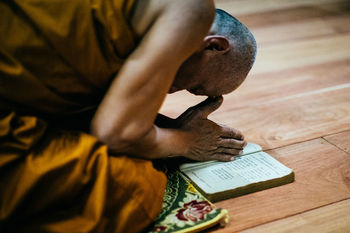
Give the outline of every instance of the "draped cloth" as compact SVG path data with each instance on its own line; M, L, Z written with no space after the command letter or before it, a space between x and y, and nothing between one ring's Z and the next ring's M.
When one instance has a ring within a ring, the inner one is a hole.
M140 232L156 218L161 208L166 180L165 175L155 169L150 161L110 154L107 147L86 131L89 120L111 81L135 46L137 42L129 23L135 1L118 0L6 0L0 2L0 173L0 232Z

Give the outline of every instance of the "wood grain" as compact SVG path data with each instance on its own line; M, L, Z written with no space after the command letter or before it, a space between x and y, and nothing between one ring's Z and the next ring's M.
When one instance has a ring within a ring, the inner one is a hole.
M266 150L304 141L323 136L340 132L346 130L350 130L350 87L342 89L316 94L301 96L285 100L279 99L269 102L236 109L225 108L213 113L210 118L216 121L241 130L245 135L248 141L254 142L260 144Z
M268 74L262 74L250 75L242 85L235 91L231 94L225 96L225 100L222 108L228 108L234 106L234 108L241 108L250 105L258 105L277 99L309 92L326 89L332 87L339 86L350 83L350 60L346 60L342 61L330 62L329 63L297 68L286 72L282 71L278 72L272 72Z
M258 12L251 14L245 15L241 15L237 16L240 21L247 25L250 29L254 30L261 27L271 27L285 25L291 25L295 23L306 23L310 21L317 20L322 20L326 21L331 20L337 17L340 17L348 15L350 8L349 9L350 1L333 1L333 2L305 5L296 5L289 8Z
M350 24L350 18L349 14L344 16L312 19L313 20L297 21L295 22L291 21L285 24L279 24L275 26L268 25L268 26L256 28L250 28L255 37L258 42L260 47L283 42L314 38L321 37L325 37L337 34L342 34L350 32L350 27L346 26Z
M249 229L241 232L243 233L258 233L275 232L273 233L292 232L305 233L316 232L320 233L325 232L349 232L350 212L350 199L342 201L329 205L313 210L300 214L287 218L279 220Z
M229 225L226 228L220 229L214 232L225 232L230 233L249 228L265 223L297 214L322 206L349 198L350 196L350 156L322 139L313 140L273 150L267 152L287 166L293 169L295 173L295 182L293 183L240 197L220 202L215 205L228 209L230 217Z
M346 131L344 132L343 132L324 137L325 141L326 140L337 147L346 152L350 154L350 131Z
M344 35L337 35L329 37L316 38L307 40L287 42L286 43L262 47L258 51L256 61L250 73L250 74L254 74L291 69L302 66L306 66L348 59L350 58L350 34L346 34Z

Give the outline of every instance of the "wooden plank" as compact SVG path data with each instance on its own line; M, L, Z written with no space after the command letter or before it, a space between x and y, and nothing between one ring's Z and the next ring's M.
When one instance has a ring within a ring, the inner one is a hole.
M274 26L270 26L255 28L250 28L255 37L256 41L258 41L260 47L263 46L279 43L288 41L306 39L313 39L316 37L323 37L332 35L337 34L346 33L350 32L350 27L344 25L350 25L350 15L345 15L347 16L343 16L328 18L324 18L324 17L312 20L305 21L291 22L285 24L281 24Z
M297 95L302 93L325 89L350 83L350 60L346 60L340 61L298 68L286 72L282 71L276 72L272 72L268 74L263 74L249 75L245 82L237 90L230 94L225 96L225 100L222 107L224 109L231 108L229 107L239 108L254 104L262 104L272 100L289 96ZM176 100L172 100L169 98L168 103L176 103Z
M272 232L276 233L287 232L294 232L303 233L316 232L320 233L325 232L350 232L350 199L346 200L342 201L319 208L294 216L276 221L259 226L246 230L242 231L242 233L260 233Z
M256 61L250 73L251 74L265 73L290 69L306 66L350 59L350 34L345 34L343 35L338 35L329 37L312 39L308 40L287 42L275 45L261 47L258 51Z
M350 155L321 139L314 140L305 142L270 151L267 152L286 165L294 170L296 179L294 183L289 184L270 189L236 198L231 199L216 203L217 206L228 210L230 216L230 220L228 226L214 232L221 233L230 233L246 229L297 214L336 202L350 198Z
M232 105L231 110L228 106L215 112L209 117L213 120L241 130L245 135L247 140L260 144L265 149L270 149L279 147L320 137L325 135L337 133L346 130L350 130L350 87L332 91L319 93L302 96L296 96L295 98L283 99L236 109Z
M298 23L311 21L317 19L321 19L328 20L336 17L345 16L349 14L349 7L350 3L347 1L342 2L337 2L327 3L312 5L305 5L297 6L290 8L274 10L273 11L259 12L253 14L243 15L238 16L237 18L251 29L254 29L262 27L271 26L285 25L293 23ZM227 11L233 11L228 8Z
M347 0L292 0L294 1L286 0L278 0L280 1L272 0L263 0L265 1L257 0L234 0L236 1L228 0L215 0L216 6L217 8L226 9L234 15L242 15L253 14L259 12L263 12L280 10L297 7L302 6L315 6L330 3L343 3Z
M341 133L328 136L324 137L324 139L346 152L349 153L350 153L350 131L344 131L346 132L341 132Z

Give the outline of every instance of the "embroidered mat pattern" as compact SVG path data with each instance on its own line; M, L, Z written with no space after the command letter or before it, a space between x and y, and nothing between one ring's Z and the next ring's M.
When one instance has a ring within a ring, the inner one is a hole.
M219 224L223 226L227 223L228 219L227 210L223 209L217 208L200 194L178 171L167 172L168 179L164 197L162 210L154 224L147 233L175 233L182 233L197 232Z

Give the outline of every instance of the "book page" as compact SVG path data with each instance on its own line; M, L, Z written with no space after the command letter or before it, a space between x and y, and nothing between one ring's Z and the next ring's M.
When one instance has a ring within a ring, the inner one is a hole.
M259 152L239 157L234 161L230 162L223 162L211 165L212 166L192 167L180 170L184 173L206 193L211 193L220 192L233 189L250 184L286 176L292 172L292 170L283 165L265 152Z
M205 162L194 162L182 164L180 167L181 170L190 168L195 167L206 167L210 166L214 164L222 163L223 162L215 161L207 161ZM261 151L262 149L259 145L252 143L246 143L248 144L244 147L242 156L245 155Z

